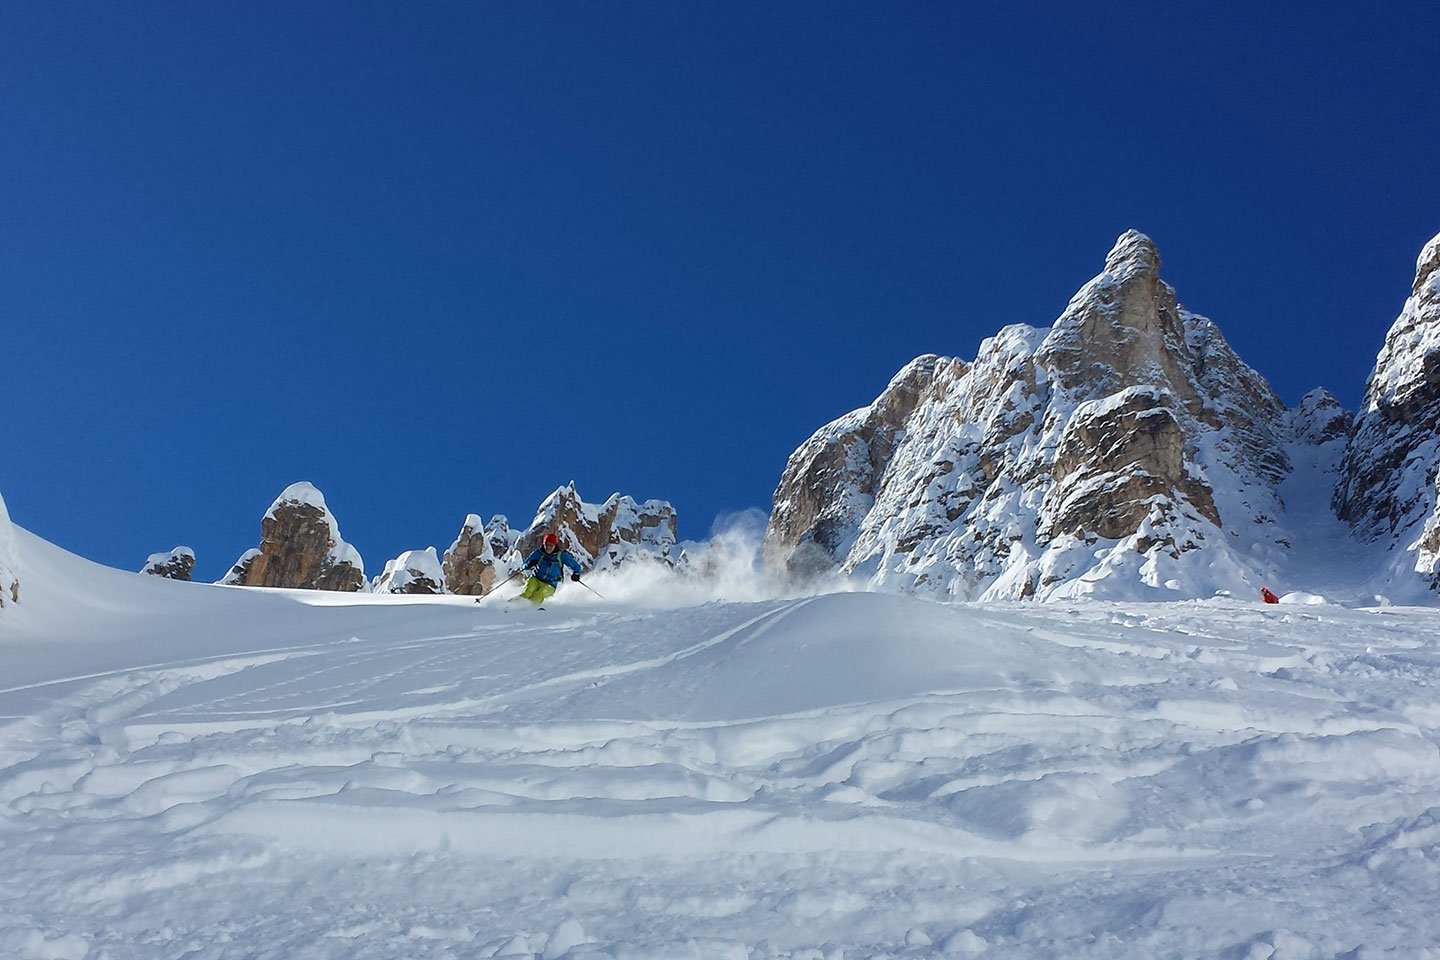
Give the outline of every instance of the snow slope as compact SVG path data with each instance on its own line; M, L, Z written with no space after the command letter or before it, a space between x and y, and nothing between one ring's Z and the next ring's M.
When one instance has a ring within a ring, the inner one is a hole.
M3 497L0 497L0 609L9 603L18 602L19 564L15 545L13 528Z
M1153 957L1311 958L1438 955L1440 880L1440 610L1210 602L1152 603L948 604L862 593L647 609L565 587L543 612L468 598L325 594L181 583L98 568L17 529L26 596L0 623L0 956L28 958L578 958Z

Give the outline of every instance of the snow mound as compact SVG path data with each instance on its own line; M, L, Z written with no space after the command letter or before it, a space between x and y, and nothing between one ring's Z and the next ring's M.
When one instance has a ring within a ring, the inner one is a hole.
M1285 594L1278 599L1280 604L1306 605L1311 606L1325 605L1330 602L1323 596L1301 591L1293 591Z
M423 549L407 551L387 563L383 572L373 584L373 591L377 593L410 594L436 594L445 592L445 576L434 546Z

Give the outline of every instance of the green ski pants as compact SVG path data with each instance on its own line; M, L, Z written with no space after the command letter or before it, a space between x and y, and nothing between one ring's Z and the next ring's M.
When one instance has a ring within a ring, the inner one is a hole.
M512 599L525 599L530 600L538 606L555 593L557 588L553 585L546 583L532 576L527 581L523 593Z

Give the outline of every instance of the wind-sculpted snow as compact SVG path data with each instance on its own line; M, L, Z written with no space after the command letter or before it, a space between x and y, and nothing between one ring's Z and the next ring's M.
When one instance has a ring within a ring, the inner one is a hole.
M24 653L25 674L0 692L1 955L18 957L197 958L851 958L958 956L1065 958L1422 956L1440 937L1432 905L1440 895L1440 658L1432 648L1440 611L1404 608L1344 609L1311 597L1272 607L1234 601L945 605L896 596L844 594L648 611L564 590L542 611L508 608L500 598L384 596L218 588L115 573L74 559L22 532L25 567L40 574L23 634L3 634L3 653Z

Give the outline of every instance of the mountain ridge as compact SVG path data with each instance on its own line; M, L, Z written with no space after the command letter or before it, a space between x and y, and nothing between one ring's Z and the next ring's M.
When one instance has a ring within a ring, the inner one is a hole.
M1388 337L1371 384L1391 385L1403 395L1409 420L1377 398L1378 413L1350 417L1326 390L1311 391L1295 410L1287 409L1265 379L1235 353L1212 320L1185 309L1160 274L1160 252L1149 238L1133 229L1120 236L1097 275L1080 288L1050 328L1011 324L982 342L973 361L926 354L903 367L875 402L823 426L791 455L774 496L764 549L769 568L800 578L836 573L870 587L968 599L1140 595L1161 599L1236 591L1257 592L1263 581L1282 576L1290 546L1323 518L1288 514L1280 489L1294 471L1294 459L1344 485L1364 458L1337 450L1334 440L1345 432L1347 452L1364 445L1389 451L1369 487L1383 486L1398 464L1408 464L1410 500L1397 507L1375 500L1371 510L1401 512L1405 531L1428 521L1426 536L1416 541L1418 585L1397 567L1376 582L1394 590L1433 586L1440 531L1434 508L1435 463L1440 436L1440 236L1422 251L1412 296Z

